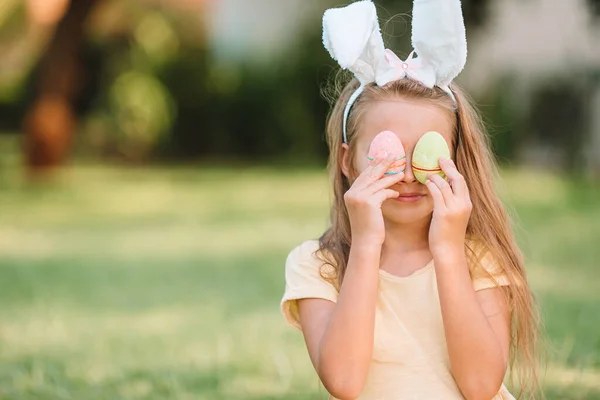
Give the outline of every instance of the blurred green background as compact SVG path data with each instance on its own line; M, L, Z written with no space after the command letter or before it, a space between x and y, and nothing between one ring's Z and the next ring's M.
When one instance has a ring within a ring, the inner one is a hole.
M286 326L277 308L284 288L283 268L286 255L300 241L318 236L327 226L329 196L324 168L327 152L324 140L327 86L335 78L336 68L321 44L321 12L339 2L307 0L1 0L0 11L0 399L327 399L308 360L301 334ZM529 277L546 322L548 360L543 375L544 392L548 399L600 399L600 34L600 2L595 0L463 0L469 43L469 63L459 80L483 111L502 170L500 193L515 218L515 231L527 258ZM410 0L376 1L387 43L403 57L410 53Z

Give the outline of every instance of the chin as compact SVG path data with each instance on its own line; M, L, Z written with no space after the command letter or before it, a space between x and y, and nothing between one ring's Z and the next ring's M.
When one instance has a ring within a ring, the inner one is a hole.
M424 220L425 219L430 219L433 211L433 205L430 198L428 197L416 204L406 204L393 199L386 200L382 205L382 213L385 220L398 224L407 225L413 224Z

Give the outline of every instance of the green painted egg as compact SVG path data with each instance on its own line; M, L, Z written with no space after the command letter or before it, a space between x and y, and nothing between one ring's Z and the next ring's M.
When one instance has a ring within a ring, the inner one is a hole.
M438 162L440 157L450 158L450 153L448 145L443 136L439 132L431 131L424 134L417 143L414 149L412 159L412 167L413 173L417 180L424 184L427 179L427 175L432 174L437 174L445 178L445 175L441 169Z

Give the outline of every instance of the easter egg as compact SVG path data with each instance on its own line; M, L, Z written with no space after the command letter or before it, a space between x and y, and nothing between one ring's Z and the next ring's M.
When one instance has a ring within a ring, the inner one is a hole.
M424 134L417 143L413 152L412 161L412 168L415 178L420 182L424 184L427 179L427 175L432 174L437 174L445 178L445 176L438 162L440 157L450 158L450 152L446 140L439 132L431 131Z
M404 148L400 140L396 135L396 134L390 131L383 131L378 134L375 137L371 142L368 154L369 165L374 165L379 158L386 158L391 155L395 155L396 159L391 165L385 173L386 174L396 174L400 172L404 172L406 164L406 156Z

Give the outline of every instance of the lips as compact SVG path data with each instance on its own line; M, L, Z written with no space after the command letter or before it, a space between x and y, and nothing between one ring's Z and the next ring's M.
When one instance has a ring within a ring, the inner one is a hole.
M417 193L401 193L398 197L394 198L395 201L405 203L415 203L419 202L423 199L425 198L425 194Z

